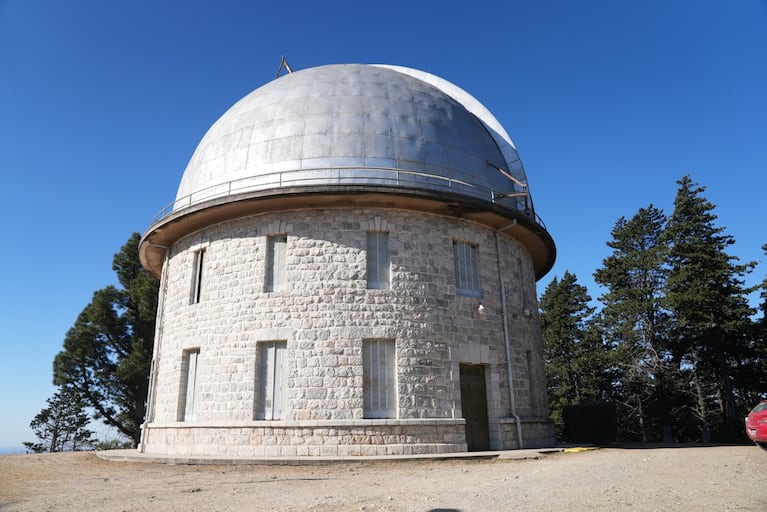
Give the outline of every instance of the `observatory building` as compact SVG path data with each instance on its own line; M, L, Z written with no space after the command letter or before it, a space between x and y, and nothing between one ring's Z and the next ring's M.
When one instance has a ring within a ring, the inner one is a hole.
M419 454L540 447L555 441L549 421L535 284L553 266L556 246L533 207L526 175L511 139L493 115L467 92L436 76L410 68L357 64L320 66L284 74L241 99L216 121L199 143L183 175L174 202L157 215L140 242L141 264L161 280L148 406L139 450L171 455L263 456Z

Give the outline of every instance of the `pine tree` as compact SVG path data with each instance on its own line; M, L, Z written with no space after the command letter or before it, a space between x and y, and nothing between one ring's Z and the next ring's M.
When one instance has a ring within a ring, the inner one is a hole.
M720 427L728 422L740 424L741 409L736 402L733 373L739 359L750 356L748 341L753 311L747 303L748 290L744 287L743 276L753 268L754 263L740 264L725 251L735 242L732 237L724 233L724 229L715 225L717 217L713 212L716 207L701 195L706 189L694 183L688 175L677 182L679 186L674 203L674 210L667 228L667 240L670 246L669 261L670 267L666 290L667 304L673 313L674 327L674 352L683 368L688 368L691 376L690 383L703 442L710 442L712 426Z
M643 441L662 439L666 442L672 441L672 405L669 398L673 391L676 373L668 348L668 315L662 306L663 290L666 278L665 262L668 249L662 238L667 219L661 210L650 205L640 209L629 221L622 217L617 221L611 233L613 238L607 244L613 251L594 274L595 281L608 289L599 299L604 305L601 316L601 322L607 341L614 346L620 377L617 392L619 415L625 422L619 427L624 439L637 437Z
M115 428L137 444L140 439L140 427L144 419L151 361L158 290L158 282L141 267L138 257L139 233L134 233L113 259L113 266L122 287L109 286L95 292L92 300L79 315L74 325L66 334L63 349L54 359L54 384L75 390L94 411L94 417Z
M754 319L750 336L749 349L745 357L740 358L734 371L734 377L739 393L739 397L745 408L751 407L759 401L767 396L767 276L758 287L759 293L759 303L757 307L760 316ZM767 244L762 246L762 250L767 254Z
M91 448L93 441L92 437L93 433L88 429L89 419L85 411L85 405L76 392L66 388L60 388L54 395L47 400L47 407L40 411L30 423L30 427L38 438L38 442L24 442L25 447L37 453L46 452L74 451Z
M604 400L608 383L607 370L608 366L606 350L597 331L589 324L595 309L589 305L590 298L585 287L578 284L576 276L566 271L561 280L553 279L541 296L539 304L549 400L552 420L561 435L563 412L565 406L582 402Z
M764 342L767 343L767 275L764 279L759 287L760 297L761 302L760 303L759 308L761 316L756 322L760 329L761 334L765 336ZM767 243L762 246L762 250L767 256Z

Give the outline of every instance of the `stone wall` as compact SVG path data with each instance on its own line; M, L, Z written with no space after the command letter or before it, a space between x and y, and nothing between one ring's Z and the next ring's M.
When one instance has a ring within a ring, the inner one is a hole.
M165 455L208 455L238 457L318 456L368 456L446 453L466 451L463 428L465 423L463 419L451 420L362 420L330 422L288 422L282 421L241 423L236 425L203 425L193 427L177 424L164 425L155 424L145 431L145 451Z
M510 434L499 424L511 415L503 328L501 278L505 287L512 374L517 414L525 418L547 416L547 407L533 268L525 248L511 237L500 234L500 275L495 232L481 225L455 218L401 210L351 209L308 209L253 216L219 224L189 235L171 248L163 273L163 284L145 449L159 452L164 445L178 453L207 451L244 427L249 446L265 446L270 434L259 434L264 427L253 423L257 388L256 344L269 341L286 341L288 371L286 410L282 422L339 422L370 421L363 418L362 344L365 339L392 339L396 345L398 411L395 420L422 422L429 435L435 435L434 419L456 421L441 424L438 443L413 424L392 426L394 433L380 433L390 446L429 446L434 450L465 450L465 441L454 436L463 429L458 371L460 363L485 364L492 448L508 447ZM388 231L392 282L388 290L366 289L366 231ZM453 241L468 241L478 246L482 298L456 295ZM285 290L264 292L267 235L287 234L287 284ZM199 348L194 421L179 421L183 351ZM199 303L191 303L195 251L205 249ZM328 437L338 437L338 446L377 446L371 441L347 443L355 438L349 429L333 427ZM280 427L287 446L304 446L297 424ZM214 444L199 435L212 429Z

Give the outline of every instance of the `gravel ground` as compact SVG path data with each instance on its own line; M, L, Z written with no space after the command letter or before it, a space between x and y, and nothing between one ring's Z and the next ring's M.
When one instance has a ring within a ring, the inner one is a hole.
M141 462L104 461L91 452L0 456L0 511L86 511L121 512L155 510L166 511L531 511L629 510L640 511L767 511L767 453L754 446L719 446L715 447L611 448L549 454L526 460L513 459L343 463L316 466L172 465Z

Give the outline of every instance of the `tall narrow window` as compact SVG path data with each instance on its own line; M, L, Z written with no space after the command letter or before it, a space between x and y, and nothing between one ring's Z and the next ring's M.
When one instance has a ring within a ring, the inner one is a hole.
M528 382L528 386L530 393L530 397L531 411L532 415L537 416L539 413L539 394L536 376L537 374L534 363L532 351L527 349L526 354Z
M463 242L454 242L454 254L456 281L456 294L474 297L481 297L482 295L480 284L478 261L478 247L474 244Z
M276 420L284 418L286 390L286 377L287 373L286 362L286 341L275 341L273 342L259 342L257 350L258 372L258 382L256 412L256 419L263 420Z
M373 231L367 232L367 288L372 289L389 289L390 279L389 236L387 232Z
M201 249L194 253L192 277L192 286L190 296L190 303L193 304L199 303L201 299L203 266L205 250Z
M190 421L195 419L195 407L196 389L197 373L199 354L199 349L192 349L183 351L182 362L182 373L178 412L178 421Z
M525 291L525 280L522 267L522 261L518 256L516 259L516 264L519 282L522 286L518 286L519 299L519 303L521 308L523 312L527 310L524 289Z
M395 344L394 340L363 340L363 417L368 418L396 418L397 408Z
M266 272L265 281L265 291L270 292L286 289L286 263L287 235L281 235L267 236Z

